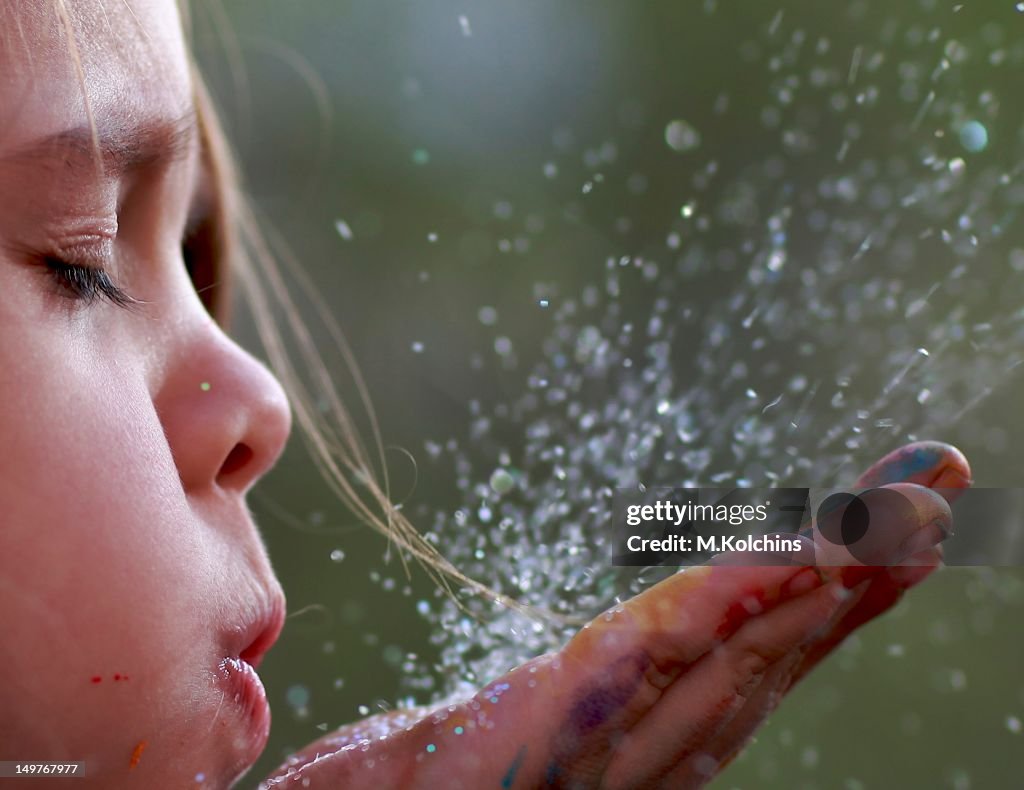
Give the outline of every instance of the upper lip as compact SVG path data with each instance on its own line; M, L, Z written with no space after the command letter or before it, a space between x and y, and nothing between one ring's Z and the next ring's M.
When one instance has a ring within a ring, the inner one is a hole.
M240 641L242 648L237 654L239 658L249 664L254 668L258 667L266 653L276 641L284 625L285 613L285 602L282 595L278 594L270 597L268 605L260 609L256 618L247 626L242 629Z

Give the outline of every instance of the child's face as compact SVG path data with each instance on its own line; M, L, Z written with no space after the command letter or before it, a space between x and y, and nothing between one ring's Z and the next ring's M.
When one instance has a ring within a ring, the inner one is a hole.
M189 72L173 0L80 0L70 4L82 72L80 79L54 0L0 0L0 625L0 760L84 760L96 787L167 787L210 786L225 786L253 761L265 743L268 713L244 667L225 659L256 658L277 635L283 614L283 597L243 497L279 456L291 427L283 389L263 366L227 338L207 315L184 267L179 244L202 178ZM57 261L107 270L113 283L145 303L126 310L103 297L76 301L49 269ZM102 174L94 167L83 83L102 146L112 146Z

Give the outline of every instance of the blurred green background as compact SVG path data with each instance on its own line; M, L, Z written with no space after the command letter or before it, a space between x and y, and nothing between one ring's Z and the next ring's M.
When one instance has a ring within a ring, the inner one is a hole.
M196 50L240 156L248 191L317 283L355 350L388 444L407 449L421 461L425 440L466 439L472 400L488 404L517 394L551 326L537 317L537 282L571 293L601 278L608 256L669 256L665 232L678 226L696 165L715 158L725 178L736 178L789 146L766 108L778 104L778 65L794 35L830 43L814 62L840 72L853 105L864 84L878 86L881 100L867 96L857 154L885 156L895 127L905 128L927 98L931 69L951 58L949 91L976 107L988 91L1003 102L990 124L984 162L1011 172L1021 156L1020 86L1024 16L1012 1L766 2L635 2L295 0L229 0L195 4ZM1024 786L1024 680L1019 673L1024 652L1024 574L1015 569L947 569L883 620L868 627L797 690L715 788L1015 788ZM428 626L416 612L416 601L430 594L430 582L383 562L385 543L335 503L295 435L279 467L257 488L251 501L293 613L281 640L262 666L275 720L268 749L249 777L252 783L325 730L393 705L408 693L399 685L405 654L431 655ZM1020 387L994 391L985 408L934 436L964 447L983 486L1020 486ZM847 116L823 119L819 138L834 142L791 163L790 179L812 181L825 162L834 170ZM452 510L462 502L449 481L421 479L409 503ZM491 351L496 334L514 339L519 366L498 376L470 363ZM988 296L975 305L981 318L1008 278L1022 275L1005 263L969 276ZM666 124L684 119L701 133L696 154L680 155L666 143ZM886 64L852 88L851 64L866 70L873 51L884 52ZM258 342L243 311L234 334L259 354ZM1009 223L1000 254L1024 245L1024 232ZM499 326L481 326L477 311L485 305L496 307ZM411 482L407 463L395 453L397 490ZM912 273L926 280L935 259L915 258ZM812 82L809 58L785 67Z

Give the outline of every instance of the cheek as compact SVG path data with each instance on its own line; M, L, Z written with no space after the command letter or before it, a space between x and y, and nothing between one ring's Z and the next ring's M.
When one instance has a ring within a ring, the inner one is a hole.
M19 562L11 570L32 579L18 565L28 563L50 569L42 577L33 579L33 586L46 585L56 590L76 579L99 592L113 588L125 593L129 579L137 596L156 581L144 578L158 570L180 571L179 562L190 554L202 558L202 548L156 414L139 376L132 371L131 359L108 365L100 354L67 352L82 347L73 341L55 350L41 343L32 344L38 353L8 359L0 351L0 369L7 371L0 383L0 498L5 529L0 537Z
M212 624L202 602L214 596L216 551L187 503L151 400L128 361L107 365L96 355L76 356L51 343L4 343L0 350L0 522L0 619L6 632L0 648L0 743L23 745L10 754L93 755L98 765L128 765L131 751L146 734L158 731L182 744L206 729L220 699L207 677L215 649ZM150 756L160 751L150 736Z

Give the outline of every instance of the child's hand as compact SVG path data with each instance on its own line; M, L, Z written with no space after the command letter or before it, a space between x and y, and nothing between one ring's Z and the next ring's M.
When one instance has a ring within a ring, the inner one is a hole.
M970 470L961 454L947 445L921 442L890 454L861 477L857 487L894 485L913 506L913 512L883 541L876 566L786 567L744 566L742 555L723 556L721 563L676 574L591 622L559 652L537 658L487 686L470 701L429 713L394 713L350 725L310 745L263 786L410 788L579 788L698 787L715 775L742 747L794 683L860 625L889 609L905 590L927 576L941 561L940 541L949 533L951 517L947 501L928 488L961 489L970 484ZM832 557L833 547L815 546L818 556ZM908 559L912 564L884 568Z

